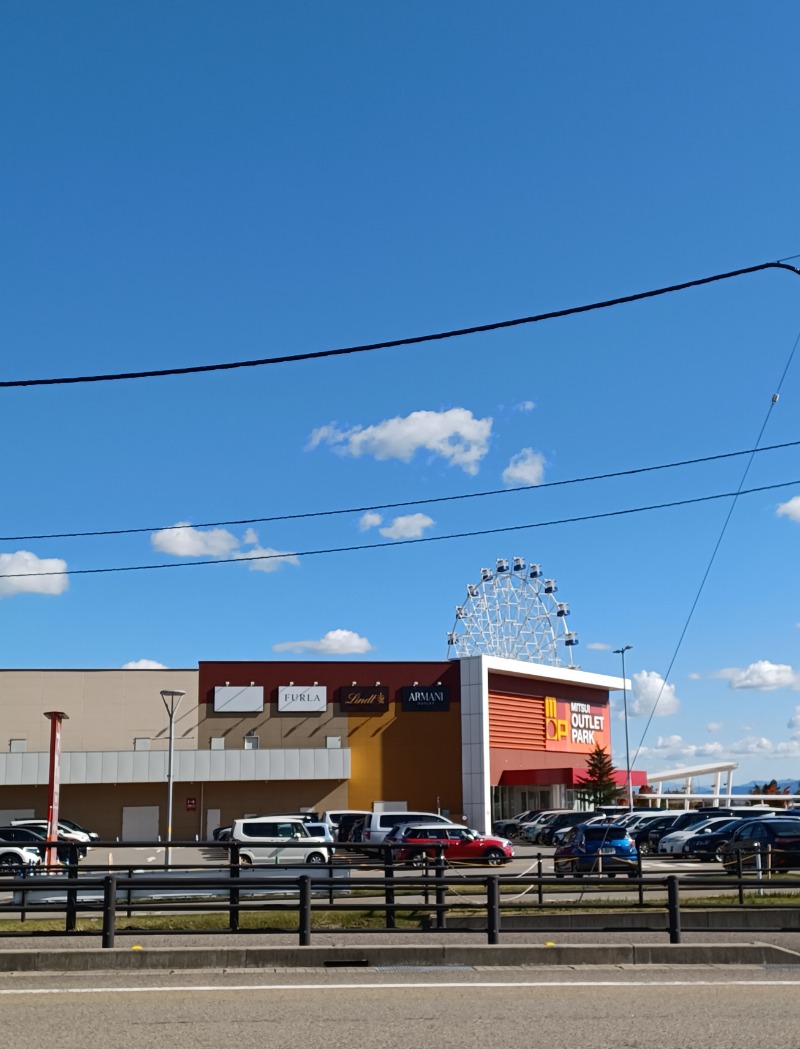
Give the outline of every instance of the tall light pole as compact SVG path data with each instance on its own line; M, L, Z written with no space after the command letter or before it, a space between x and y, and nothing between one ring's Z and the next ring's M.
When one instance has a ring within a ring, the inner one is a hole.
M164 689L160 693L167 713L169 724L169 742L167 779L168 785L166 846L165 851L165 866L170 866L171 854L170 845L172 837L173 789L174 732L174 718L181 699L185 695L185 691Z
M628 805L629 811L633 811L633 795L631 775L628 723L627 698L627 684L625 668L625 653L633 648L631 645L627 645L617 650L613 650L615 654L620 655L622 663L623 695L625 736L626 764L626 782Z

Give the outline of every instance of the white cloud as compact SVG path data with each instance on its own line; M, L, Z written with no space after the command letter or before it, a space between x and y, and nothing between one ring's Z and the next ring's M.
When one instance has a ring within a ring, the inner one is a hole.
M779 505L776 510L777 516L787 516L791 521L800 522L800 496L796 496L786 502Z
M350 630L340 629L328 631L320 640L308 640L278 643L272 646L274 651L279 652L289 651L298 653L309 652L330 655L362 654L372 650L373 646L367 639Z
M678 733L667 736L659 737L656 744L650 747L642 747L639 751L639 759L662 761L670 761L684 763L688 760L723 757L725 750L723 744L716 742L697 744L688 743Z
M794 711L792 715L787 723L787 727L791 729L800 729L800 706L795 706Z
M515 407L516 410L522 412L529 412L535 409L536 406L534 401L530 400L526 400L518 403Z
M35 593L47 595L58 595L68 590L69 578L64 573L67 569L66 561L56 558L40 558L28 551L20 550L15 552L0 554L0 598L13 596L22 593ZM34 573L55 573L57 574L38 575Z
M366 531L381 524L383 520L382 515L376 512L367 511L359 520L359 529L362 531Z
M425 530L435 523L433 519L421 512L409 515L395 517L391 525L380 529L380 534L385 537L393 539L412 538L419 538Z
M503 483L508 486L527 485L538 485L542 483L546 461L542 454L530 448L525 448L512 457L509 464L503 472L502 477Z
M122 669L130 670L151 669L167 669L166 665L157 661L146 659L140 659L123 664Z
M379 461L395 459L408 463L421 448L445 459L450 465L459 466L468 474L477 474L480 461L487 455L492 426L491 416L480 420L465 408L454 408L440 412L420 410L407 416L388 419L369 427L356 426L344 430L333 423L314 429L306 446L312 450L322 443L333 446L340 454L356 457L369 454Z
M640 671L632 676L634 702L628 706L632 716L650 716L665 717L677 713L680 707L680 702L675 693L675 687L665 682L662 676L654 671Z
M721 730L723 726L723 724L719 722L709 722L706 727L709 732L715 733Z
M603 651L611 651L613 647L609 644L600 642L591 642L586 645L586 648L590 650Z
M791 666L786 664L775 664L767 660L759 660L744 668L724 668L714 674L715 677L728 680L730 688L737 690L750 689L760 691L768 691L783 688L800 687L800 679Z
M173 556L184 557L213 557L221 559L248 561L248 567L250 571L273 572L286 564L299 565L299 559L295 554L259 545L259 536L253 528L247 528L241 541L226 529L213 529L205 531L193 527L187 522L181 522L173 528L160 530L151 535L151 543L156 550Z
M729 752L734 755L762 755L772 753L774 749L773 745L770 740L764 737L748 737L730 745L728 748Z
M702 676L696 672L691 672L686 676L691 680L701 680Z
M151 536L151 542L154 549L173 556L184 557L226 557L239 546L239 540L231 533L224 529L214 529L203 531L194 528L187 522L178 522L175 527L154 532Z

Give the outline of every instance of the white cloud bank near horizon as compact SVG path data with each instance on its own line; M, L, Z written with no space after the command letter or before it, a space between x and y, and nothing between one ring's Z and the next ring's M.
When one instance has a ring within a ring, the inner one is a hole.
M43 595L56 596L65 592L69 585L69 577L65 573L67 569L67 561L57 558L40 558L29 551L19 550L14 552L0 554L0 578L0 595L0 599L24 593L34 593ZM44 575L38 575L34 573L49 573Z
M365 638L353 631L344 629L334 629L324 634L322 638L314 640L290 641L277 643L272 646L273 651L301 653L306 652L329 655L344 655L361 654L371 651L374 646Z
M151 545L159 552L178 557L217 558L221 560L237 560L249 562L247 566L250 571L275 572L285 564L298 565L300 560L295 554L261 546L255 529L248 528L241 540L225 529L220 528L204 530L195 528L188 522L177 522L175 526L154 532L151 536Z
M405 417L394 417L366 427L359 425L344 429L334 423L315 428L308 439L307 449L312 450L323 444L330 446L339 454L353 457L370 456L379 461L394 459L409 463L418 451L427 451L443 459L450 465L461 467L467 474L475 475L488 451L492 428L492 418L476 418L469 409L452 408L441 412L425 410L414 411Z

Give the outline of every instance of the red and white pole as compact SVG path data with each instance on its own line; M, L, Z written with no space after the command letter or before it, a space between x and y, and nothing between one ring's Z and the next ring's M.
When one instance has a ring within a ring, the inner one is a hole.
M47 840L53 844L48 845L46 853L46 861L48 865L55 865L58 861L57 853L60 780L60 748L61 724L63 720L68 720L68 715L63 712L56 711L44 712L51 724L50 740L47 833Z

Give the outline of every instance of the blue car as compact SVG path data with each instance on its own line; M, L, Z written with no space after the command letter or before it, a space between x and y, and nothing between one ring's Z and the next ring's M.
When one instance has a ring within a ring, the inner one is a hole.
M556 849L554 856L554 869L556 877L562 877L568 873L580 878L585 874L603 874L614 878L619 871L633 878L638 876L638 855L636 847L626 828L613 823L595 824L578 826L566 842Z

